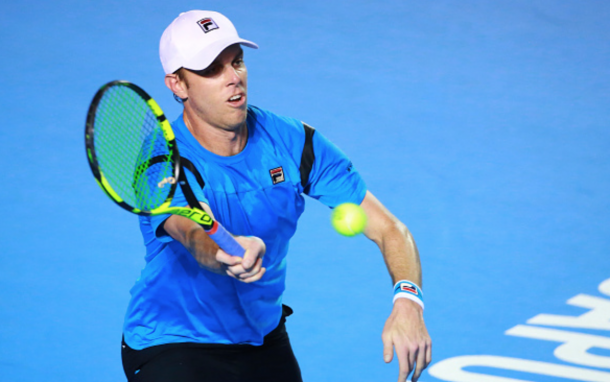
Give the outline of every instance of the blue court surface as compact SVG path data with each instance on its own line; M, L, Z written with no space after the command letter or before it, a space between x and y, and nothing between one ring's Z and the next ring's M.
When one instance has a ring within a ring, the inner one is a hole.
M165 87L157 50L162 31L182 10L214 9L230 17L243 37L259 43L260 50L246 50L251 104L300 119L317 128L349 155L374 194L410 228L418 244L423 267L426 323L433 340L433 362L420 379L425 382L610 381L610 2L604 0L422 1L167 1L26 1L4 2L0 7L2 60L0 82L2 173L2 250L0 270L0 381L125 381L120 362L121 327L130 289L144 263L144 250L136 217L121 210L102 194L91 175L84 152L84 125L87 108L96 90L107 81L124 78L140 85L156 98L171 120L181 111ZM399 367L383 363L381 332L392 306L392 285L377 247L363 236L350 239L339 236L329 225L330 210L310 198L291 248L285 302L296 310L286 323L306 381L396 381Z

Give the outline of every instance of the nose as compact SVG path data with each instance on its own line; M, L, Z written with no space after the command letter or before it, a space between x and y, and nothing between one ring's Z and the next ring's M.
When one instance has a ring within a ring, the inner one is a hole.
M227 65L226 69L225 70L225 74L227 77L227 86L235 86L239 85L242 81L240 76L236 68L231 65Z

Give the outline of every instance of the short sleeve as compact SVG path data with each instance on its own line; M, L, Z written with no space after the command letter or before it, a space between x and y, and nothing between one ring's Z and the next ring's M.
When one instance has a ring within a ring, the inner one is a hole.
M364 198L367 190L364 181L349 159L341 150L322 135L319 131L315 131L312 138L313 152L315 158L309 176L309 180L305 188L305 193L315 199L332 208L340 204L348 202L354 203L359 205Z
M161 226L166 219L169 218L170 214L163 214L165 215L151 216L150 219L151 225L157 239L163 242L169 242L173 240L165 231ZM187 180L198 201L209 205L209 203L197 181L196 177L187 169L185 169ZM178 185L171 203L171 206L176 207L184 207L188 205L185 197L180 185Z

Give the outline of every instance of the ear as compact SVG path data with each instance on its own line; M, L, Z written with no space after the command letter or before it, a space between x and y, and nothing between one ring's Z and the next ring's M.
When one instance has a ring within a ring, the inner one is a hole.
M168 88L177 96L182 99L188 99L187 87L185 82L180 80L180 79L175 73L170 73L165 76L165 83Z

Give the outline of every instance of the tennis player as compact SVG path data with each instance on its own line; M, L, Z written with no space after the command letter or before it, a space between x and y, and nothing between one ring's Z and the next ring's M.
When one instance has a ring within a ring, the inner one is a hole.
M129 381L171 382L212 381L302 381L301 373L291 347L284 323L293 310L282 305L289 240L295 232L298 219L304 209L304 193L332 208L347 201L361 205L369 219L364 234L379 246L395 286L393 310L382 332L384 360L390 363L395 350L399 365L399 381L404 381L413 370L412 380L416 381L431 359L431 341L424 323L419 254L411 234L367 189L358 172L344 154L316 130L298 120L284 117L248 104L247 74L242 47L257 48L255 43L240 38L232 22L220 13L209 11L191 11L182 14L169 25L161 37L160 54L167 86L184 105L183 114L172 124L182 157L189 166L186 175L202 207L229 230L246 250L243 258L224 253L195 222L177 215L140 217L140 225L146 247L146 265L131 292L132 297L125 318L122 348L123 367ZM173 205L187 206L179 187Z

